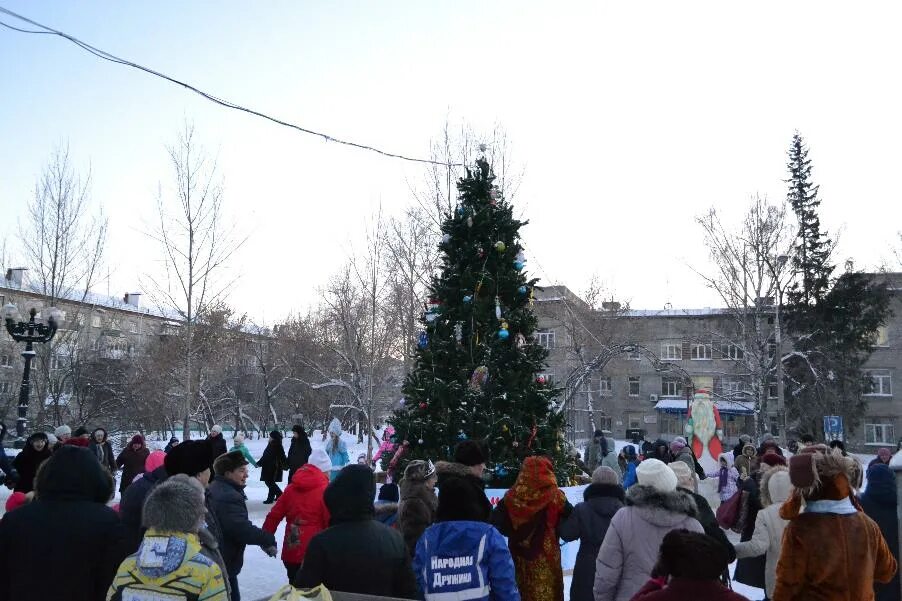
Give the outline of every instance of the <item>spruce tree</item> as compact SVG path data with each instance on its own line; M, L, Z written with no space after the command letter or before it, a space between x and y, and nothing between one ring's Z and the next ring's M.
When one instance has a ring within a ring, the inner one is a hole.
M538 321L531 308L533 295L538 280L526 276L526 261L520 241L520 228L527 223L513 218L513 209L493 184L494 174L483 156L458 183L458 205L453 214L447 215L442 227L442 268L431 284L431 294L413 368L403 385L404 403L388 420L396 430L395 441L404 448L394 466L398 478L407 462L414 459L451 460L455 445L466 438L481 441L489 451L489 477L493 486L509 486L515 480L524 456L540 453L552 459L562 484L571 473L565 457L564 418L554 400L560 391L541 377L548 351L533 340ZM382 466L387 469L392 458L385 458Z

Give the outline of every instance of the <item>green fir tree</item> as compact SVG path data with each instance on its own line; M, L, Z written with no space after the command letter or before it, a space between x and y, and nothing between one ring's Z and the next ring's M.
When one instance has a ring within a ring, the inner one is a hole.
M465 439L482 441L490 454L488 470L492 486L509 486L515 480L524 457L539 453L552 459L562 484L572 472L567 462L563 435L565 420L555 401L560 390L539 375L544 368L547 351L532 339L538 322L531 308L536 279L528 279L519 233L524 223L513 218L513 209L493 184L495 178L487 161L481 157L458 183L458 207L442 224L442 270L432 281L430 298L414 366L403 386L404 404L389 420L396 430L395 441L404 448L395 464L396 478L411 459L449 460L457 443ZM385 458L382 466L387 469L392 458Z

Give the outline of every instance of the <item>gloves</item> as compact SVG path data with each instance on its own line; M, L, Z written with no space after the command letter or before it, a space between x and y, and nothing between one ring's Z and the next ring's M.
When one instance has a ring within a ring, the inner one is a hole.
M277 547L278 546L274 545L272 546L263 548L263 551L270 557L276 558L277 554Z

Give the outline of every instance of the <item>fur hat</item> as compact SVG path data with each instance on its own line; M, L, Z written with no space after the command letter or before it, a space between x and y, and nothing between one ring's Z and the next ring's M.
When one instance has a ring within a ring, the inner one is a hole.
M751 443L752 439L750 435L746 434L743 434L738 437L741 442L746 444Z
M222 434L223 430L221 425L215 424L217 425L213 425L211 429L211 433Z
M71 428L66 425L61 425L54 430L54 434L58 440L64 436L71 436L72 432Z
M308 460L308 464L315 466L323 472L329 474L332 470L333 466L330 456L322 449L316 449L311 452Z
M760 457L760 462L770 467L781 466L786 466L787 463L785 458L775 453L766 453Z
M404 472L404 478L413 481L425 481L436 473L436 469L431 460L424 461L422 460L414 460L409 463Z
M695 492L697 488L697 484L694 473L684 461L676 461L667 465L673 472L677 478L679 488L680 487Z
M377 500L397 503L399 500L399 489L397 484L391 483L386 483L381 486L379 490Z
M807 501L852 499L853 504L857 503L853 494L853 487L860 474L860 467L854 458L844 457L839 449L830 450L824 445L813 445L802 450L799 454L792 457L789 466L790 480L795 488L793 495L781 508L780 513L781 518L789 520L799 516L802 499Z
M456 462L468 466L474 466L486 463L488 458L484 446L480 441L469 439L457 444L454 451L454 458Z
M151 472L164 465L166 457L166 453L158 450L158 451L151 452L145 460L145 472Z
M207 441L193 440L188 440L171 448L165 459L164 464L168 475L185 474L189 476L195 476L210 468L211 447Z
M678 480L676 474L664 463L657 459L647 459L636 467L637 480L639 484L651 487L660 492L672 492L678 487Z
M162 531L196 533L204 523L205 515L204 488L196 479L180 474L169 478L157 486L150 492L144 505L142 521L143 526Z
M592 474L592 484L608 484L617 485L621 484L621 476L614 470L607 466L601 466L596 468Z
M670 443L669 447L671 451L674 455L678 454L681 450L687 446L685 439L681 437L677 437Z
M90 433L89 432L84 426L80 426L74 431L73 436L75 437L79 437Z
M213 468L216 475L222 476L239 468L248 464L248 462L241 451L236 450L221 455L214 460Z
M658 564L654 572L660 575L697 580L717 580L730 562L726 549L721 542L705 534L693 532L684 529L668 531L661 543Z

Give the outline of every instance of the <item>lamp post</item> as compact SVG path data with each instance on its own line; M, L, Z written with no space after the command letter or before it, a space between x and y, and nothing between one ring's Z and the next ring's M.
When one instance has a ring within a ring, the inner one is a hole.
M26 347L22 353L25 363L22 381L19 393L15 448L24 448L27 422L27 413L31 384L30 380L31 362L36 354L32 347L35 342L46 343L50 341L57 331L59 311L52 307L47 310L47 324L35 320L37 313L35 307L29 310L30 318L27 322L19 321L20 315L16 306L12 304L7 304L2 311L7 331L16 342L26 342Z

